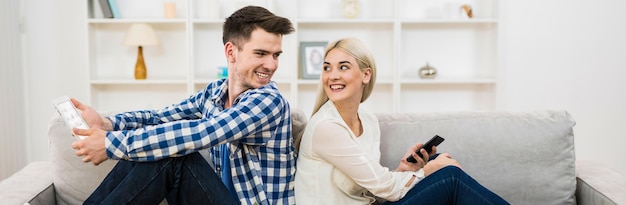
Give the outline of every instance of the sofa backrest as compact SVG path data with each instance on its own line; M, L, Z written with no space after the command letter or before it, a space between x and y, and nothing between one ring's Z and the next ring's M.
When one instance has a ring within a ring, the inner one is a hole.
M573 127L575 122L566 111L541 111L522 113L486 112L418 113L377 113L381 128L381 163L393 170L407 149L415 143L423 143L436 134L446 139L438 148L438 152L448 152L462 164L464 170L481 183L513 204L574 204L575 180L575 164ZM52 170L58 204L81 204L99 184L117 161L109 160L98 166L82 162L80 157L75 156L71 144L74 139L62 119L56 113L50 121L49 132ZM293 135L297 136L304 127L308 118L300 109L292 109Z
M381 128L381 163L394 170L405 151L415 143L424 143L434 135L444 136L445 140L437 149L441 153L446 152L461 163L462 167L469 175L513 204L575 204L574 196L576 187L574 141L573 128L575 122L566 111L539 111L522 113L498 112L461 112L439 113L377 113Z
M53 181L55 189L57 204L63 205L68 204L82 204L85 199L91 194L116 163L114 160L108 160L95 167L92 163L83 163L82 158L75 155L71 145L74 139L69 128L57 112L52 118L49 124L49 129L48 133L49 139L50 158L53 175Z

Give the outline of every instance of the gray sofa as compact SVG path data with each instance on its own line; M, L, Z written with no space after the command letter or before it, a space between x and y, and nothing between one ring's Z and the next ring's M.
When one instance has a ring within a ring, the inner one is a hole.
M441 152L448 152L463 165L463 169L480 182L513 204L594 204L626 204L626 176L596 164L585 162L577 162L575 158L573 126L575 122L566 111L540 111L521 113L487 112L411 113L378 113L382 133L381 142L381 162L388 167L395 168L401 156L410 145L417 142L424 142L437 133L446 139L437 149ZM0 204L80 204L100 182L116 162L109 160L99 166L82 163L70 146L73 139L68 128L58 116L54 116L49 124L50 160L46 162L35 162L0 183ZM298 133L304 126L306 119L302 111L295 109L293 113L294 125L294 133Z

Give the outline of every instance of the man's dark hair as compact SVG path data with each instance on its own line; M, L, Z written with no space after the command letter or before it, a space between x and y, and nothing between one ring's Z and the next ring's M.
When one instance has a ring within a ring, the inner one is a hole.
M290 34L295 31L290 21L286 18L275 15L263 7L255 6L246 6L234 12L230 17L226 18L223 28L223 43L231 42L238 46L242 46L241 44L249 40L251 36L252 31L257 28L261 28L267 32L282 35Z

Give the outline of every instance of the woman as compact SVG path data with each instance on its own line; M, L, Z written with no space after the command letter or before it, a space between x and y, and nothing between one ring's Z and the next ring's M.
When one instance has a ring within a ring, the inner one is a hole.
M434 146L430 154L420 148L423 158L414 153L423 144L416 144L408 150L395 170L391 171L379 163L380 155L379 147L380 133L376 116L359 108L360 103L365 101L372 92L376 78L376 65L370 52L358 39L348 38L330 43L325 52L321 78L321 84L313 114L303 133L299 150L295 188L296 203L300 205L313 204L374 204L378 198L387 204L508 204L505 200L488 190L462 171L460 164L447 153L440 154L429 162L429 156L438 152ZM417 163L410 163L405 160L410 155L417 159Z

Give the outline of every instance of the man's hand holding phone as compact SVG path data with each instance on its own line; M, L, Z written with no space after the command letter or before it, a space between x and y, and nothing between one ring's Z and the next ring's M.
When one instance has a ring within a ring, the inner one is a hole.
M91 125L91 129L80 129L74 128L72 132L88 137L80 141L76 141L72 143L72 148L75 149L75 155L82 157L83 162L90 162L97 165L108 159L105 146L105 138L108 130L112 130L111 122L101 117L99 113L91 107L82 103L75 99L71 98L71 102L75 105L76 109L80 110L84 119Z

